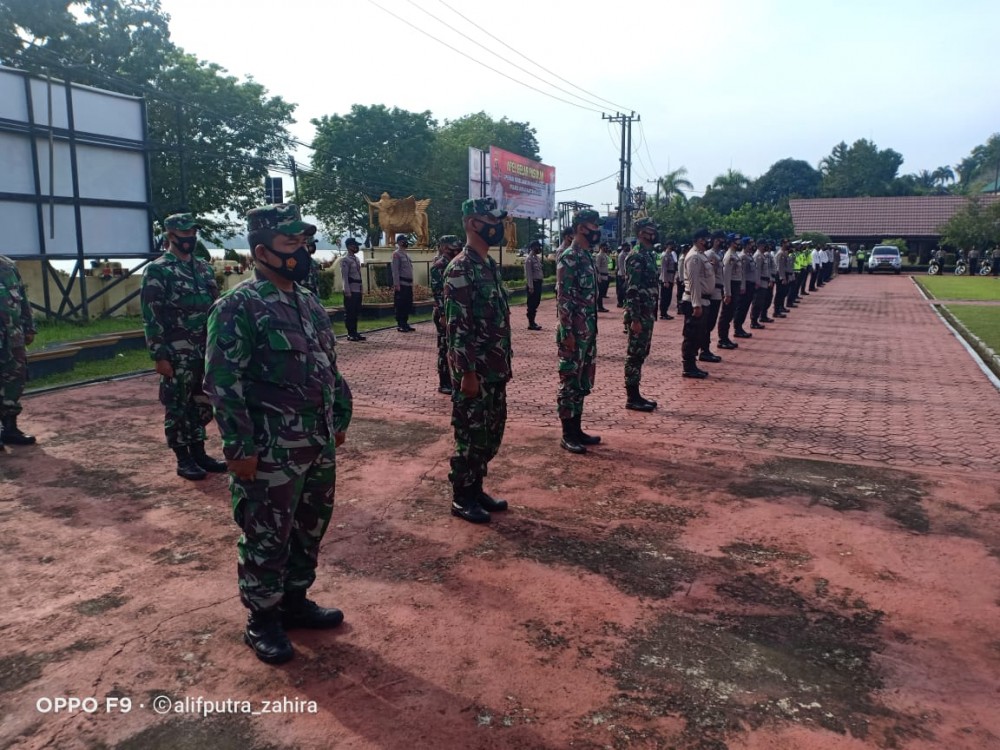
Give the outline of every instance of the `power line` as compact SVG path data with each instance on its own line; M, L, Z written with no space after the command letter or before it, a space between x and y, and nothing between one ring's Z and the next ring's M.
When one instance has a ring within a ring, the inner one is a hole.
M550 75L567 84L609 105L618 109L630 109L599 96L588 90L583 88L560 76L509 45L486 29L451 6L443 0L437 0L443 5L454 13L462 18L475 27L506 48Z
M367 0L371 4L405 24L409 27L423 34L429 38L475 63L511 81L557 101L585 110L601 114L601 110L588 107L552 94L517 79L497 69L454 47L404 18L382 6L373 0Z
M617 176L618 172L616 171L605 177L589 183L555 191L556 193L560 193L565 192L576 190L595 185Z
M645 134L644 129L643 123L640 118L639 123L641 136L646 149L647 154L649 158L650 166L653 170L654 174L658 177L659 176L654 164L648 144L648 139Z

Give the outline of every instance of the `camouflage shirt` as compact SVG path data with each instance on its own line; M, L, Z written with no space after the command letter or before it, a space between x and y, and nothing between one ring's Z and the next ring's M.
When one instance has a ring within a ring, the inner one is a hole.
M5 352L25 348L25 335L35 333L35 329L30 305L23 282L14 262L5 256L0 255L0 351Z
M640 244L626 257L626 265L625 310L624 319L626 323L636 320L653 320L659 293L658 277L655 258L651 248L646 248Z
M590 252L574 243L560 254L557 263L557 311L559 322L559 330L557 335L560 340L570 333L577 339L587 339L595 336L597 332L598 278L596 267Z
M442 252L432 261L429 271L429 276L430 286L434 302L434 307L435 311L440 311L444 309L444 300L445 272L450 262L450 258Z
M215 302L209 315L204 390L215 409L226 459L242 459L256 454L266 446L279 445L285 448L324 445L338 432L346 431L352 415L352 396L347 383L336 367L335 340L327 314L315 296L296 285L290 293L279 290L273 283L256 274Z
M141 306L147 346L152 359L174 361L179 357L204 357L208 311L219 295L214 269L207 263L198 259L182 260L171 252L166 252L147 267L141 284Z
M464 373L475 371L485 382L506 382L512 378L512 354L508 296L502 284L498 264L489 255L485 260L471 247L466 246L449 264L445 272L445 321L449 364L453 379L460 380Z
M320 265L315 259L311 257L309 271L307 279L301 284L318 298L320 298L320 283L319 279L321 270Z

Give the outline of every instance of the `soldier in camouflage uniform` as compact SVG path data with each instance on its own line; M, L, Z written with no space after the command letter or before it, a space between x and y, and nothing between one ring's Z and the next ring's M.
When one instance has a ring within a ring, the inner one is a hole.
M656 313L656 305L658 294L658 276L653 249L658 237L658 231L655 222L647 217L634 222L634 232L639 240L637 246L626 258L626 281L624 321L628 335L628 341L625 365L625 383L627 394L626 409L646 412L654 410L658 403L642 397L639 392L642 365L649 354Z
M30 445L36 442L34 437L21 431L17 424L17 418L22 408L19 402L27 380L27 368L26 347L32 343L36 332L30 305L23 282L14 262L5 256L0 256L0 453L4 452L4 443L15 445Z
M243 531L238 543L238 579L241 601L250 611L243 638L263 662L282 663L294 657L285 629L296 627L331 628L343 622L341 610L321 607L305 597L315 578L319 546L330 521L334 502L336 448L343 443L352 412L351 390L337 368L334 337L327 314L314 296L299 285L307 277L310 259L304 243L316 228L302 221L296 204L280 204L251 210L247 215L251 253L255 263L255 273L214 304L209 315L205 389L215 408L229 470L234 519Z
M141 285L141 306L147 347L160 377L159 398L165 409L164 427L167 443L176 455L178 476L191 480L203 480L208 472L226 471L225 463L205 454L205 427L213 418L211 405L202 390L208 310L219 295L214 269L204 261L193 257L199 226L191 213L169 215L163 223L169 249L146 268Z
M452 424L454 428L456 451L450 462L449 479L453 487L452 514L474 523L490 522L490 512L505 511L508 506L506 501L491 497L482 489L489 463L498 451L503 437L507 417L506 384L512 378L510 312L508 298L501 279L499 266L488 254L490 246L501 246L504 232L502 221L508 213L497 209L493 198L468 199L462 203L463 224L466 232L466 245L447 267L445 277L445 319L449 363L452 375Z
M437 369L439 377L438 393L449 395L453 394L452 381L447 359L447 340L444 310L444 292L446 267L462 248L462 241L455 235L444 235L438 239L438 255L431 264L429 274L434 304L433 317L437 333Z
M591 253L600 241L604 220L595 210L582 210L573 218L574 242L559 255L557 262L557 310L559 322L556 339L559 359L560 386L557 399L558 412L562 425L561 447L570 452L580 454L587 452L586 446L599 443L601 438L584 433L581 426L584 400L593 388L596 371L596 346L598 301L599 293L597 268ZM624 282L620 275L619 280L624 292Z
M315 258L315 254L317 249L317 243L315 238L311 238L307 241L306 246L310 256L309 273L302 285L320 299L320 277L321 267L319 263Z

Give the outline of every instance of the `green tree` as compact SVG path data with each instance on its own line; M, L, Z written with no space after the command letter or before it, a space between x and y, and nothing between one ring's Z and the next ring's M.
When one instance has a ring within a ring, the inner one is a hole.
M687 201L681 196L675 195L671 200L654 209L651 214L659 227L663 238L683 242L689 241L693 233L700 228L714 229L722 226L722 217L712 208L703 204L699 201Z
M818 196L823 176L806 161L788 158L776 162L752 184L755 201L774 204L787 203L789 198L812 198Z
M1000 243L1000 200L986 201L978 196L972 196L965 205L937 230L941 235L942 244L959 249L970 250L974 247L982 250Z
M677 197L683 200L687 200L687 196L684 190L693 191L694 187L692 183L687 178L688 171L685 166L681 166L658 178L657 183L658 188L664 200L668 202Z
M971 152L969 156L964 158L956 168L959 176L958 185L960 191L964 193L978 193L985 187L994 183L1000 176L1000 133L994 133L988 138L986 143L976 146Z
M426 194L427 174L431 169L436 123L429 111L415 112L378 105L367 106L354 104L348 114L323 116L312 121L315 127L311 171L302 177L300 188L304 201L331 233L369 231L369 241L378 245L378 229L369 230L369 212L364 196L377 201L382 192L388 192L394 197L431 197L432 203L438 196Z
M794 232L791 214L787 207L762 204L754 205L746 202L739 208L722 217L720 228L747 236L777 240L783 238L791 237Z
M838 143L832 150L830 155L821 161L820 170L823 176L821 190L822 196L833 197L882 196L893 194L893 185L899 169L903 162L903 156L892 149L881 150L873 143L865 139L859 139L849 148L845 142Z
M720 214L726 214L741 206L751 199L751 180L740 171L729 169L725 174L717 176L709 188L700 199L700 203Z

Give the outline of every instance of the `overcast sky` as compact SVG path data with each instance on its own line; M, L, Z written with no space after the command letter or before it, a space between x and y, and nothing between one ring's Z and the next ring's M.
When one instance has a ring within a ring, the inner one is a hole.
M220 64L236 76L250 76L297 107L293 134L307 143L313 139L312 117L347 112L352 104L383 104L413 111L431 110L439 122L479 111L534 125L543 161L556 167L557 191L589 183L618 172L617 128L602 120L600 111L635 110L642 118L633 128L633 187L683 164L698 192L730 166L756 178L781 157L801 158L816 166L837 142L867 138L904 155L903 174L956 163L1000 128L1000 88L997 77L996 37L1000 32L1000 3L995 0L726 0L599 2L588 0L280 0L162 0L174 41L198 57ZM593 203L616 202L614 177L594 186L558 193L557 199ZM565 103L524 87L520 81L581 106ZM459 50L504 73L510 80L462 56ZM490 30L498 42L475 28L470 21ZM538 74L541 81L516 68L515 64ZM566 80L531 65L533 61Z

